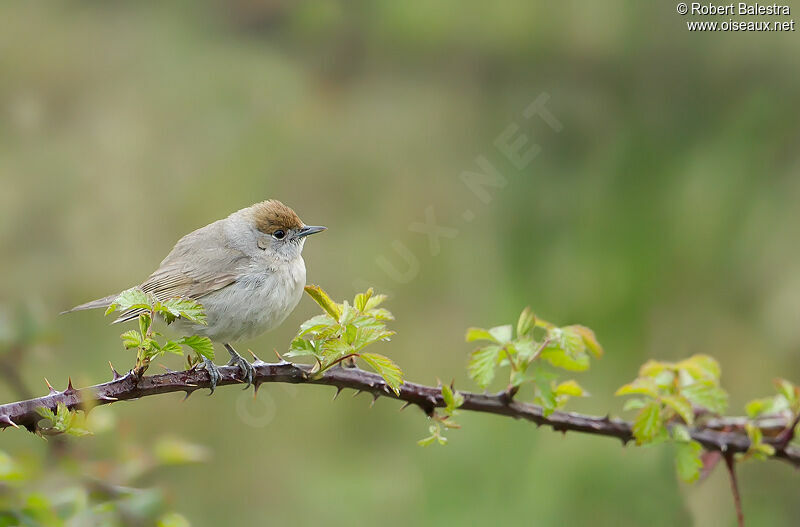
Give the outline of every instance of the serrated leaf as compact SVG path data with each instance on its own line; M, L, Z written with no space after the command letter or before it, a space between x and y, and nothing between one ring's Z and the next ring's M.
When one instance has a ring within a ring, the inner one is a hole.
M110 314L117 309L124 311L131 309L143 309L150 310L150 300L146 294L138 287L134 287L122 292L116 297L107 311L106 314Z
M693 405L702 407L712 412L719 414L723 414L727 406L727 395L724 390L710 381L698 381L690 385L681 387L680 391Z
M694 421L694 413L691 402L686 397L679 395L664 395L661 399L664 404L675 411L688 425L692 425Z
M398 395L401 386L403 382L403 372L392 360L385 356L373 353L363 353L359 356L372 367L384 380L391 389Z
M698 354L681 361L677 364L677 368L687 371L694 379L707 379L715 381L719 380L721 373L721 369L718 362L713 358L707 355L702 354Z
M387 295L381 294L373 295L367 300L365 307L362 311L370 311L374 310L388 298Z
M183 350L181 346L177 342L173 341L167 341L161 348L161 353L170 353L179 355L183 355Z
M599 343L595 335L594 331L587 327L580 325L574 325L566 327L581 337L585 348L597 358L599 358L603 356L604 351L602 347Z
M488 330L489 334L493 337L493 340L501 344L505 344L511 341L512 337L512 325L503 325L491 328Z
M202 304L194 300L180 297L175 297L167 300L156 305L156 309L169 321L170 317L173 320L178 317L194 322L206 325L206 315Z
M134 330L130 330L121 334L120 336L126 349L137 348L142 344L142 335L138 331Z
M341 313L341 309L329 296L326 292L316 285L307 285L304 289L321 308L337 321L340 319Z
M364 293L360 293L355 296L353 304L355 308L359 311L364 312L367 308L367 304L369 300L372 296L374 292L372 288L370 288Z
M668 369L668 364L659 361L653 360L648 360L640 367L639 372L639 377L650 377L654 378L663 372Z
M214 360L214 349L213 344L209 338L196 335L184 337L176 342L181 345L187 346L197 353L199 355L210 360Z
M301 324L298 336L304 336L308 334L315 333L324 328L337 324L333 318L326 314L321 314L313 317Z
M661 413L660 406L657 402L652 401L643 408L637 416L633 424L632 431L637 443L642 444L652 441L658 434L663 426L661 422Z
M676 468L678 475L683 482L691 483L695 481L699 478L703 465L701 457L703 450L702 446L696 441L691 440L687 442L680 442L676 444Z
M468 365L468 374L480 387L485 388L490 384L494 377L498 357L501 347L497 345L491 345L477 349L472 352Z
M688 442L692 440L690 433L687 427L683 425L677 424L671 428L671 433L673 440L680 442Z
M471 342L484 340L492 342L496 342L496 340L492 334L488 330L481 328L477 328L473 327L467 329L465 338L466 342Z

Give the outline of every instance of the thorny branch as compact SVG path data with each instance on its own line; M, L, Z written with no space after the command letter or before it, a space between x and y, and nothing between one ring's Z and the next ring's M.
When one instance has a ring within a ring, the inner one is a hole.
M0 405L0 429L11 427L23 427L34 432L40 417L35 408L44 407L55 410L59 402L71 409L89 408L118 401L131 400L149 396L184 391L187 397L196 390L209 387L209 376L205 370L191 369L137 378L134 374L120 375L114 370L114 379L105 383L79 389L74 388L71 382L66 390L60 391L51 388L50 393L42 397ZM440 388L407 382L402 385L398 396L393 392L379 375L356 368L331 368L317 378L309 375L310 366L285 362L271 363L255 360L254 365L254 382L256 391L261 384L272 382L334 386L339 391L348 388L369 393L376 399L381 396L405 401L406 405L417 405L430 416L437 407L445 407ZM505 392L490 394L460 392L464 397L464 403L459 409L524 419L565 433L569 431L616 438L625 444L633 439L632 423L619 419L556 411L546 417L539 406L510 399ZM747 451L750 441L739 423L744 418L724 418L708 421L703 425L690 429L691 437L709 451L717 451L727 455ZM775 446L775 457L800 468L800 448L788 445L779 438L766 438L765 442ZM242 384L236 375L240 370L235 366L221 366L219 370L221 377L218 386Z

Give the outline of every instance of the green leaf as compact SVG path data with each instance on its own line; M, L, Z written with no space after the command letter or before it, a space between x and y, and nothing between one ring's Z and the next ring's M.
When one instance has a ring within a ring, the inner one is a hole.
M702 354L698 354L679 362L677 365L678 369L685 370L695 379L706 379L716 381L720 380L721 370L718 362L713 358L707 355Z
M384 380L391 389L398 395L401 386L403 382L403 372L392 360L385 356L373 353L363 353L359 356L372 367Z
M581 396L586 396L590 395L575 381L573 380L567 380L557 385L555 391L556 395L564 395L580 397Z
M173 341L167 341L161 348L161 353L170 353L178 355L182 355L183 351L182 347L177 342Z
M138 320L139 324L139 328L141 335L146 335L151 325L152 321L151 317L149 312L144 312L139 314Z
M701 457L703 450L702 446L696 441L692 440L687 442L679 442L676 446L676 470L681 480L688 483L694 482L699 478L703 465Z
M367 309L367 304L369 300L372 296L374 292L372 288L370 288L364 293L360 293L355 296L353 304L358 311L362 312Z
M485 328L468 328L465 338L467 342L479 341L484 340L494 342L497 340Z
M196 335L181 338L177 342L178 344L190 347L193 350L199 355L210 360L214 360L214 349L213 344L209 338Z
M141 345L143 341L142 336L138 331L134 330L130 330L121 334L121 338L126 349L137 348Z
M485 347L477 349L472 352L468 365L468 374L480 387L485 388L490 384L494 377L496 367L499 353L502 348L497 345L490 345Z
M698 381L680 389L681 394L687 398L693 405L703 407L714 413L723 414L727 406L727 395L724 390L711 381Z
M323 329L337 324L337 322L327 314L321 314L315 316L301 324L298 336L304 336L308 334L315 333Z
M789 409L789 404L785 397L779 395L776 396L751 400L746 404L745 409L748 417L753 418L761 416L778 414Z
M633 398L635 399L630 399L625 402L623 406L623 411L625 411L644 408L643 407L648 404L648 400L639 398Z
M540 353L539 358L545 360L555 367L571 371L584 371L589 368L589 357L585 353L577 355L572 354L562 348L549 345Z
M532 313L529 307L526 307L521 313L517 323L517 337L528 336L532 332L535 327L536 319L535 315Z
M329 296L326 292L316 285L307 285L304 289L320 307L330 315L334 320L338 321L341 315L341 309Z
M615 396L638 394L646 395L654 398L658 396L658 391L654 381L649 378L637 378L632 382L624 385L615 392Z
M679 395L664 395L661 399L664 404L675 411L687 424L692 425L694 421L694 413L691 402L686 397Z
M372 295L367 301L365 307L362 311L373 311L388 298L387 295L381 294L376 295Z
M122 292L118 295L106 311L106 315L111 313L117 309L124 311L131 309L144 309L149 310L151 309L150 300L146 294L138 287L135 287Z
M788 402L789 406L793 406L797 403L798 397L798 387L786 380L781 378L774 379L774 383L779 394L781 394Z
M194 322L202 324L206 324L206 317L203 305L194 300L180 297L175 297L167 300L156 305L156 310L162 314L169 323L178 317Z
M655 401L650 401L639 413L634 421L632 431L638 445L652 441L661 430L663 426L661 422L661 412L660 405Z
M511 341L512 337L512 325L504 325L502 326L498 326L488 329L489 334L493 337L493 340L501 344L505 344Z
M604 352L596 337L594 332L589 328L581 325L572 325L563 329L569 330L582 338L584 347L597 358L601 358Z
M301 337L297 337L291 341L289 351L284 355L288 357L317 356L316 351L311 343Z

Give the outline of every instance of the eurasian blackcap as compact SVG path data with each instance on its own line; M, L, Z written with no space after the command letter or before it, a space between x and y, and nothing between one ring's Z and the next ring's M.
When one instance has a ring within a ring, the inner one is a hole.
M281 324L301 300L306 280L305 264L301 254L306 236L323 231L326 227L305 225L291 208L276 200L268 200L240 210L223 219L196 230L180 239L155 272L139 286L145 293L152 293L158 301L176 297L196 298L205 308L207 326L179 319L173 324L181 333L206 336L213 341L222 343L231 355L230 365L238 365L248 386L253 382L253 367L229 344L243 338L250 338L272 329ZM70 311L108 307L118 295L110 296L74 307ZM211 379L212 393L219 379L218 368L207 358L205 364ZM130 311L122 314L114 323L137 318L140 312Z

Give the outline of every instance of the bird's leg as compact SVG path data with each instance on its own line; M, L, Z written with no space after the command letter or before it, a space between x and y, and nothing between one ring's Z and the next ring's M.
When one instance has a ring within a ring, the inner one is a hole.
M227 365L235 365L239 367L241 371L243 379L247 382L245 389L249 388L252 385L254 372L254 368L249 362L236 352L236 351L230 344L226 343L224 345L230 354L231 358Z
M216 387L221 377L219 372L219 368L213 363L213 361L207 358L204 358L204 366L209 374L210 380L210 391L209 395L213 394Z

